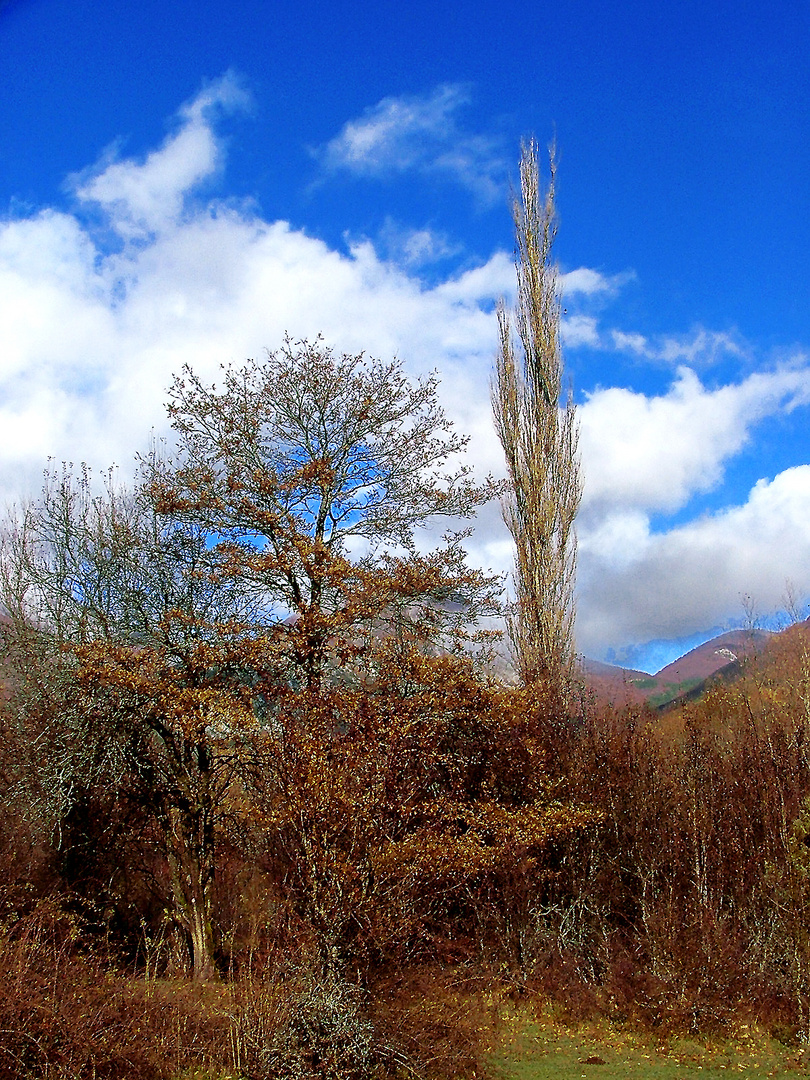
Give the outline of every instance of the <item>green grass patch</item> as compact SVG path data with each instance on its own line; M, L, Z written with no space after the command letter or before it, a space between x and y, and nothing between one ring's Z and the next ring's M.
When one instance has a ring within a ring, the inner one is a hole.
M572 1028L544 1015L536 1022L516 1014L506 1017L500 1050L492 1056L496 1076L501 1080L728 1080L731 1076L753 1080L785 1076L807 1076L810 1070L810 1052L787 1047L744 1026L736 1035L712 1042L670 1037L657 1040L653 1036L603 1022Z
M653 707L658 708L674 700L678 697L685 694L699 686L705 680L695 678L676 683L667 683L662 691L649 697L648 704Z

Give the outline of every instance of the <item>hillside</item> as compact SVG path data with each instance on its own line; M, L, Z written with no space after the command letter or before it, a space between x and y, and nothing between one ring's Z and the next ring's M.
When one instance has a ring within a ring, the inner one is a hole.
M699 693L707 681L718 676L730 676L743 660L757 654L774 635L769 631L753 629L728 631L702 644L653 674L616 666L584 658L582 664L586 684L594 693L599 701L621 707L631 704L647 703L655 708L662 708L679 699Z

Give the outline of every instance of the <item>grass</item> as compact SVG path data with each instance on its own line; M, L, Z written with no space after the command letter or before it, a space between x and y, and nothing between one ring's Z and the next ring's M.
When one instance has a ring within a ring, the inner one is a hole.
M692 690L701 685L705 680L698 678L691 678L678 683L666 683L663 689L656 694L648 697L648 704L654 708L658 708L673 701Z
M755 1080L784 1076L801 1077L810 1073L810 1052L785 1046L743 1024L735 1035L713 1041L670 1037L657 1040L653 1036L636 1032L624 1025L614 1026L605 1021L572 1027L556 1021L551 1012L546 1011L537 1019L528 1019L518 1013L507 1016L500 1050L493 1058L497 1076L504 1080L664 1080L728 1080L733 1077Z

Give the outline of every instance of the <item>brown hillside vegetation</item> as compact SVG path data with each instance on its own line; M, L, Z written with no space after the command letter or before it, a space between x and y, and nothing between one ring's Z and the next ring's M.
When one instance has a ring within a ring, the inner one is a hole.
M426 555L413 538L428 518L468 516L496 490L454 463L463 448L437 403L435 379L410 384L399 366L290 341L264 362L226 371L219 389L186 372L171 389L178 456L146 455L132 488L109 476L95 488L86 470L48 473L41 499L6 520L0 551L0 593L7 617L0 638L6 692L0 706L0 1077L183 1079L205 1070L217 1080L437 1080L484 1075L497 1032L498 1002L553 1003L572 1017L595 1013L665 1031L712 1031L752 1016L788 1041L810 1038L810 643L806 624L779 636L729 680L662 715L645 706L610 707L540 679L515 688L495 677L489 665L491 635L476 623L498 612L497 581L467 565L462 533L449 533Z
M740 671L745 661L758 655L772 637L771 632L753 629L728 631L698 646L654 674L615 666L584 658L581 665L583 680L601 704L619 707L648 703L655 708L670 707L674 702L698 696L714 678L733 679Z
M519 995L524 1003L552 1001L572 1018L601 1014L665 1031L707 1032L754 1019L787 1042L807 1039L810 1010L810 837L808 732L810 634L803 624L775 637L734 683L719 683L699 700L663 715L593 708L568 717L547 715L520 692L487 691L455 663L406 671L407 698L391 683L359 726L347 721L359 702L347 699L345 739L313 714L285 750L283 804L276 801L276 766L270 757L235 790L218 833L214 917L218 977L196 988L184 980L184 946L160 899L169 879L134 777L113 792L97 781L49 834L15 784L22 769L36 778L37 761L6 741L1 774L7 795L2 848L6 886L0 950L0 1048L5 1076L41 1075L174 1077L194 1063L246 1077L411 1075L461 1077L481 1070L495 1031L482 991ZM543 762L543 793L526 789L532 759ZM455 776L439 806L424 780ZM400 752L380 756L377 732L385 730ZM413 825L395 838L403 806L412 807ZM406 770L407 746L423 748Z

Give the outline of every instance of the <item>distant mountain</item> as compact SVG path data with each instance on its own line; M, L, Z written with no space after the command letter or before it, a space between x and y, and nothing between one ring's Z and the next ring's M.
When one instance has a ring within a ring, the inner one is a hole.
M621 707L630 704L646 703L656 708L661 708L677 700L699 693L707 680L724 673L731 674L746 658L757 654L772 636L772 632L761 630L734 630L722 634L693 649L677 660L669 664L654 675L583 658L581 665L586 684L592 689L599 701Z
M666 682L679 682L696 678L702 680L708 678L730 664L741 661L758 653L773 635L770 631L752 629L754 630L736 630L724 633L699 646L659 671L655 677Z
M583 657L581 662L583 670L588 674L610 678L621 678L626 680L645 679L652 677L648 673L638 670L621 667Z
M644 705L647 699L646 692L639 688L639 683L652 678L648 674L634 669L623 668L584 657L580 660L581 670L587 687L595 696L600 704L622 708L632 705Z

